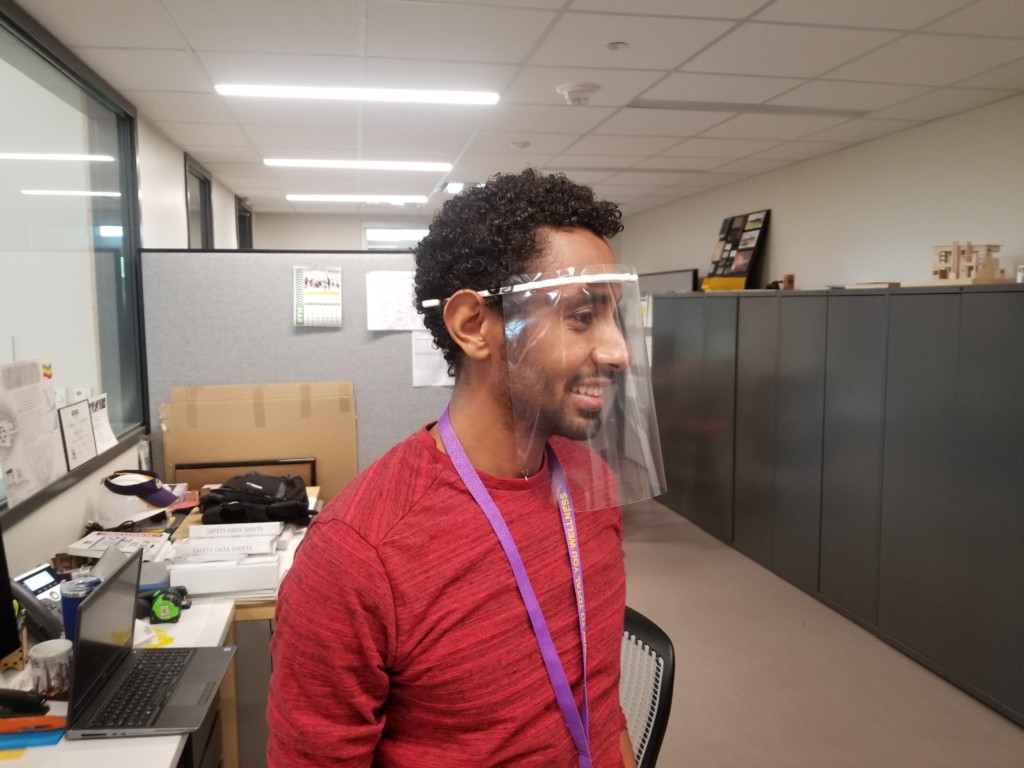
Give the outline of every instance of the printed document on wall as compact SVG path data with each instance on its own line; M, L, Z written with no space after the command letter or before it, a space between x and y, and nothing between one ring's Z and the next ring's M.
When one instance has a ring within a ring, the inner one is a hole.
M342 323L341 268L323 268L294 266L294 325L302 327L313 326L329 326L340 327Z
M447 371L448 365L439 349L433 346L432 333L425 331L415 331L411 334L412 342L412 353L413 387L442 386L454 386L454 377L450 376Z
M56 405L56 398L49 366L44 367L37 361L25 361L0 366L0 463L10 508L47 486L67 472Z
M413 304L414 273L410 271L371 271L366 274L367 329L371 331L416 331L424 328L421 318Z

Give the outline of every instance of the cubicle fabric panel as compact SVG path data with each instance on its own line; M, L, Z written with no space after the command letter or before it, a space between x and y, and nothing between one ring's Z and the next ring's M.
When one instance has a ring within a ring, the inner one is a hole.
M412 343L409 331L367 331L366 274L371 271L413 271L413 257L407 253L326 252L146 251L142 253L143 287L150 423L153 441L153 467L164 466L159 405L168 402L172 386L342 380L354 382L359 466L360 471L407 435L440 415L450 396L450 387L412 387ZM302 266L341 270L342 327L294 327L293 322L293 267Z

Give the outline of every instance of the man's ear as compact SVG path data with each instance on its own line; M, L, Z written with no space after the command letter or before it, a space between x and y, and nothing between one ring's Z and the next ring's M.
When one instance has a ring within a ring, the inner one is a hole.
M445 304L443 312L444 321L450 335L468 358L475 360L484 360L494 352L495 331L501 324L500 313L486 305L483 297L474 291L466 289L456 292Z

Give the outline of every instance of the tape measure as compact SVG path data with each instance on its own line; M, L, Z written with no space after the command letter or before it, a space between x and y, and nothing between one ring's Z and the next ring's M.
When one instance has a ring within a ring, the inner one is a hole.
M165 590L157 590L153 592L151 597L149 619L151 624L162 623L173 623L178 621L182 610L188 607L189 603L184 597L181 591L175 588L170 588Z

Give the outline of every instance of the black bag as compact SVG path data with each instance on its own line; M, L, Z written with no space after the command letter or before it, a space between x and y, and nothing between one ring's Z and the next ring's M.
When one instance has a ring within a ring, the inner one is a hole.
M310 519L309 502L305 484L302 478L295 474L271 475L258 472L250 472L228 479L218 488L209 492L201 501L202 524L266 522L275 521L290 522L302 526L307 525Z

